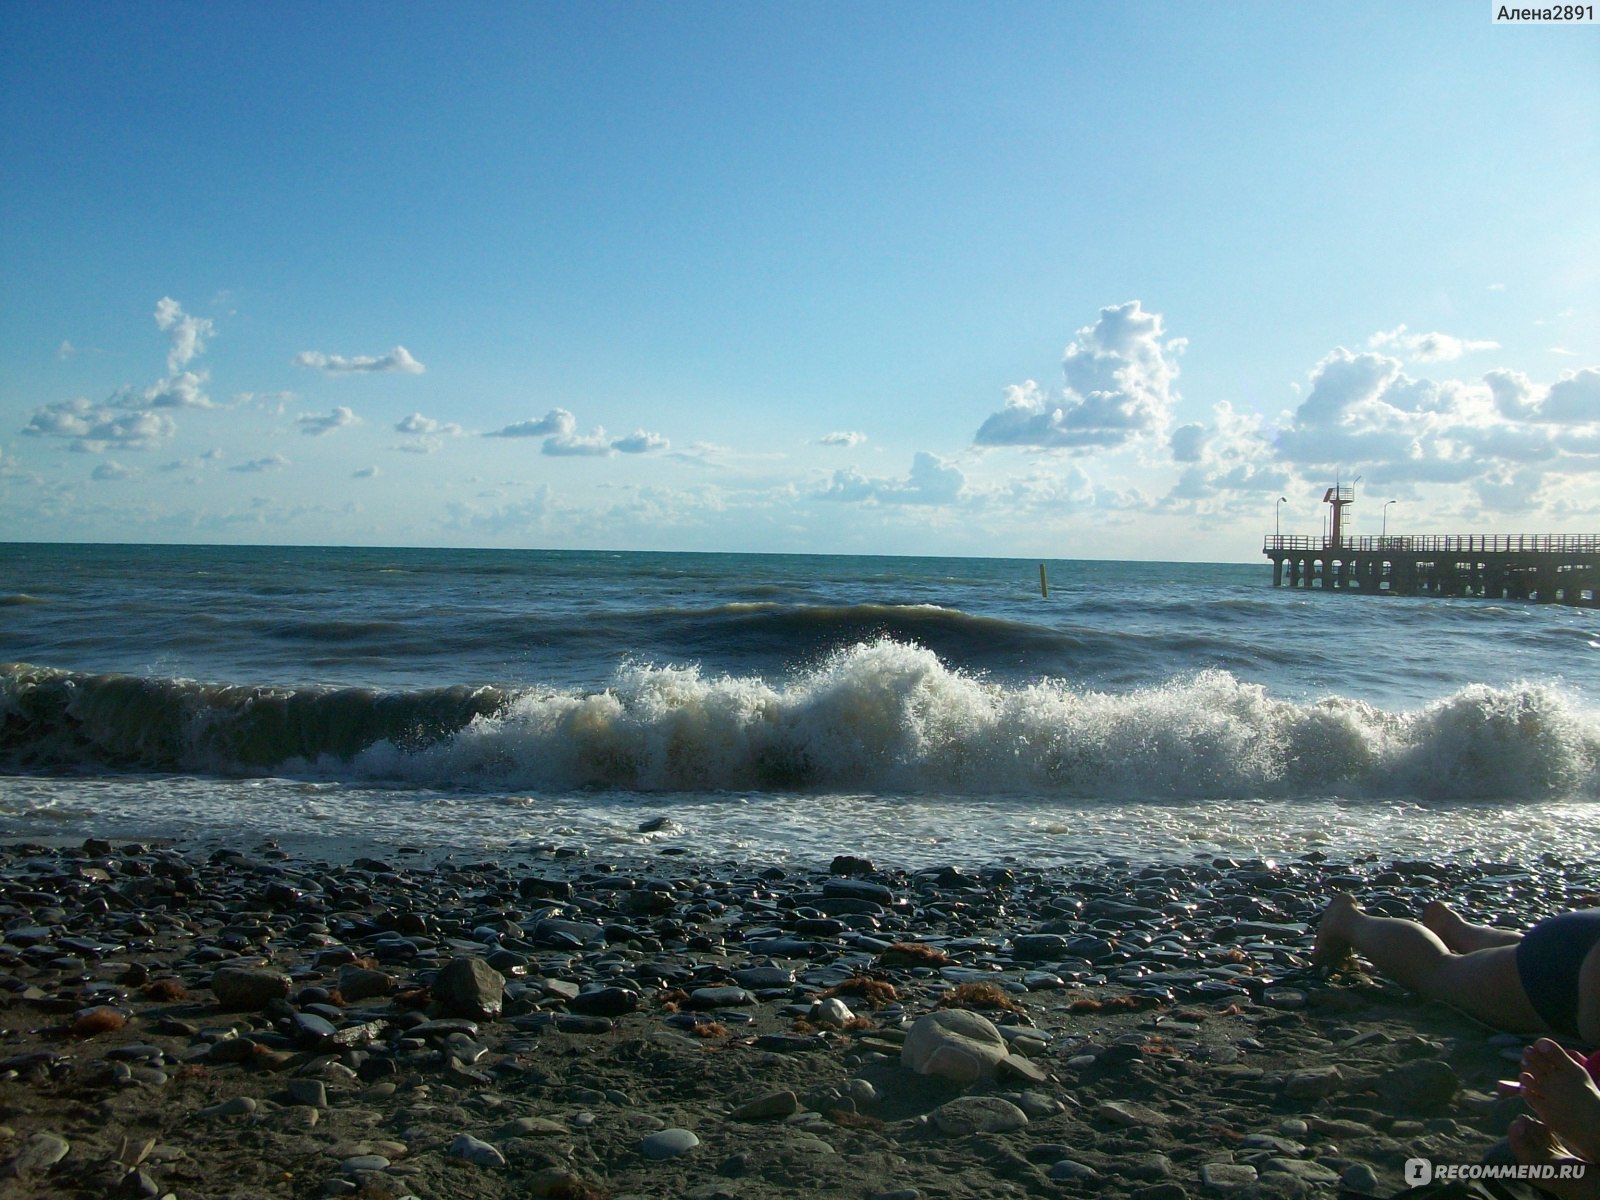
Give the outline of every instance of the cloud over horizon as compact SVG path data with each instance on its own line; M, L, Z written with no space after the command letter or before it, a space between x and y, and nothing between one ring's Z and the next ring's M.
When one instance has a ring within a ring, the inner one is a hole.
M944 505L960 500L966 488L966 478L959 468L931 452L919 451L914 455L909 473L904 479L877 478L865 476L850 468L835 471L827 488L815 494L817 499L855 503L910 505Z

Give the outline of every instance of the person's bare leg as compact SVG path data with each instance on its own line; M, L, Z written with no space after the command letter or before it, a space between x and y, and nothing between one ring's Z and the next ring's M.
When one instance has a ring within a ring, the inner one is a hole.
M1398 918L1374 917L1364 912L1350 896L1341 894L1330 903L1318 927L1312 958L1316 965L1334 965L1352 950L1368 959L1383 973L1426 998L1446 1002L1491 1025L1512 1032L1539 1033L1549 1031L1524 994L1515 961L1515 946L1506 945L1490 947L1463 954L1454 953L1434 932L1418 922Z
M1422 916L1422 924L1433 932L1453 952L1466 953L1497 946L1516 945L1524 935L1517 931L1475 924L1467 921L1442 901L1434 900L1425 906Z
M1600 1166L1568 1155L1565 1148L1542 1122L1526 1117L1517 1117L1508 1129L1508 1140L1517 1162L1527 1165L1551 1165L1577 1172L1577 1178L1542 1179L1537 1181L1538 1188L1566 1200L1600 1200Z
M1600 1164L1600 1090L1581 1064L1553 1040L1544 1037L1525 1050L1520 1078L1522 1095L1529 1106L1545 1125L1579 1156Z

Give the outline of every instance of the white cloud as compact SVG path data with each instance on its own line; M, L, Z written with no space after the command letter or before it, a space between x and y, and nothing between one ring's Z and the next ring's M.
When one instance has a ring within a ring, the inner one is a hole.
M1210 432L1200 424L1190 423L1175 429L1171 436L1171 447L1174 460L1178 462L1201 462Z
M262 473L282 469L291 465L291 461L278 452L270 455L228 468L231 472L244 473Z
M1006 388L1006 406L986 419L973 439L977 444L1089 450L1123 445L1135 439L1165 431L1178 396L1172 386L1179 372L1175 359L1187 343L1182 338L1163 342L1162 316L1144 311L1137 300L1102 309L1097 324L1080 329L1063 356L1064 388L1059 398L1053 398L1033 380Z
M113 481L121 481L137 477L140 473L137 469L124 466L109 460L97 466L91 474L93 480L102 482Z
M967 483L961 470L944 459L927 452L916 452L908 476L902 480L866 477L852 469L842 469L835 472L828 487L817 495L818 499L860 503L941 505L952 503L962 498Z
M1591 367L1563 377L1551 385L1538 413L1538 418L1545 421L1580 423L1600 421L1600 368Z
M1172 432L1171 445L1173 460L1183 465L1176 482L1165 500L1169 506L1188 507L1198 511L1212 511L1240 504L1254 505L1262 493L1277 493L1289 484L1289 473L1273 462L1272 444L1256 417L1237 413L1225 401L1213 407L1211 424L1187 424Z
M600 457L612 455L616 452L607 440L603 428L597 428L593 434L587 436L572 434L555 437L547 437L542 444L542 453L551 456L587 456Z
M614 440L611 444L612 449L627 454L640 454L669 448L670 444L669 440L662 436L642 430L637 430L633 434Z
M1527 376L1519 372L1508 370L1496 370L1487 373L1483 378L1501 415L1509 420L1520 420L1530 418L1537 411L1541 396L1540 391Z
M1397 354L1412 362L1429 362L1452 361L1467 353L1498 348L1500 344L1493 341L1464 339L1439 332L1423 333L1410 333L1404 323L1391 331L1373 333L1368 342L1370 348Z
M576 427L576 420L572 413L562 408L551 409L544 417L515 423L482 435L488 437L511 438L557 436L571 435Z
M168 377L146 388L123 387L113 394L108 402L124 408L180 408L209 409L215 407L210 399L202 390L208 378L207 374L184 371Z
M426 368L402 346L397 345L385 355L376 357L368 356L346 357L326 354L319 351L303 351L294 358L295 365L320 370L328 374L389 373L422 374Z
M212 319L194 317L184 313L181 304L169 297L163 297L157 303L154 315L158 327L169 335L170 346L167 362L168 374L176 374L195 357L204 352L206 340L215 333Z
M149 449L173 435L176 428L170 417L153 411L126 412L91 404L87 399L79 398L42 407L32 413L28 424L21 431L24 435L36 437L57 437L75 439L72 449L96 454L111 445L126 449Z
M394 430L399 433L420 436L459 436L462 432L462 427L456 423L447 423L426 417L419 412L415 412L395 424Z
M1486 509L1511 511L1548 494L1541 473L1591 473L1600 467L1570 435L1600 421L1600 367L1572 373L1544 389L1516 371L1498 370L1486 373L1480 382L1416 379L1405 374L1396 359L1369 352L1356 353L1340 348L1323 359L1312 372L1309 396L1285 422L1276 439L1278 458L1322 477L1341 469L1364 472L1369 484L1386 488L1435 482L1473 486Z
M865 443L868 439L865 433L850 431L836 431L828 434L818 439L816 444L831 447L852 448Z
M350 427L361 423L361 419L347 406L337 406L327 415L302 414L295 420L304 435L321 436L338 429Z

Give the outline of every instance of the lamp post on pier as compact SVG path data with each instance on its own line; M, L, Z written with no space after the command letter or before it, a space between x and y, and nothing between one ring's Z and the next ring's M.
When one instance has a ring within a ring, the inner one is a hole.
M1387 512L1387 508L1398 501L1392 499L1383 505L1383 521L1381 537L1386 537Z
M1286 502L1287 497L1280 497L1275 506L1275 537L1281 536L1279 517L1281 513L1281 505Z

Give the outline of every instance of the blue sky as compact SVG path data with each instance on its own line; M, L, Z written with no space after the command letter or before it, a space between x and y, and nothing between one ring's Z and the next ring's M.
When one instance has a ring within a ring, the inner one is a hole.
M1356 532L1376 532L1387 499L1391 532L1595 532L1600 518L1600 27L1495 26L1477 1L1402 5L759 4L629 5L12 4L0 7L0 303L0 508L15 539L593 547L1250 560L1281 505L1284 530L1320 532L1322 488L1360 474Z

